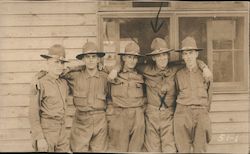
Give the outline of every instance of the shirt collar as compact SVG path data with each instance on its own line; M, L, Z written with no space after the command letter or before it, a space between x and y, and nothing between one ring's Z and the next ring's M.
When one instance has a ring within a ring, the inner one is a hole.
M99 76L99 71L97 70L94 75L95 76L91 76L87 70L85 70L87 78L94 77L99 78L100 74Z
M199 69L198 70L198 66L195 67L190 70L186 67L186 71L188 72L192 72L196 73Z

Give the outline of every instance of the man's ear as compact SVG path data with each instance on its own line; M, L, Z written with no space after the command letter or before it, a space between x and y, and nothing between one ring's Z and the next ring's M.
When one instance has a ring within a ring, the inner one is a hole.
M99 56L97 59L98 64L99 63L101 62L101 58Z
M197 51L195 51L195 55L197 56L194 57L198 58L199 52Z
M125 61L126 57L127 56L123 56L121 57L122 61Z
M156 60L155 56L152 56L152 60L155 61L156 61Z
M81 60L83 66L84 64L85 66L85 60L84 56Z

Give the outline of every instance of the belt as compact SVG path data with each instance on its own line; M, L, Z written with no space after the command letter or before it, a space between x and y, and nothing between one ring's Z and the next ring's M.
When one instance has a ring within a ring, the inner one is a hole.
M139 106L131 107L122 107L118 106L114 106L113 105L114 109L120 110L131 109L135 108L133 109L138 108L143 108L143 106Z
M147 108L150 108L155 110L159 110L159 107L155 105L151 104L147 104ZM173 108L173 106L167 106L166 104L166 107L162 107L161 106L160 111L168 110L166 109Z
M65 117L61 118L62 119L54 118L48 118L42 117L41 120L44 119L42 120L53 121L54 123L65 124Z
M194 109L206 109L207 107L203 105L197 105L199 104L195 105L194 104L190 105L187 105L179 104L176 106L186 107Z
M206 106L198 105L189 105L187 106L193 109L206 109L207 107Z
M77 113L90 114L92 115L93 114L105 113L104 109L99 109L101 110L94 110L84 111L76 110Z

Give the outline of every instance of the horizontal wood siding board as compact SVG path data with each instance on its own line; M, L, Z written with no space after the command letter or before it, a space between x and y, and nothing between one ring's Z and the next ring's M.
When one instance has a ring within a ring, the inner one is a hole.
M27 117L19 117L17 118L0 118L1 125L0 126L0 130L3 129L16 129L20 128L21 129L26 128L30 128L29 118ZM72 125L72 117L68 116L66 118L66 127L71 127Z
M0 84L0 95L29 95L30 93L30 84Z
M227 134L221 133L219 134L213 134L212 139L209 144L211 145L215 145L232 144L244 144L249 143L249 134L247 133L237 133Z
M248 122L248 117L249 115L247 111L243 112L214 112L213 114L213 112L209 114L212 122L214 123L217 122L217 123L222 122Z
M59 2L53 2L49 3L45 2L25 2L21 3L13 2L9 2L1 3L0 8L0 14L30 14L34 15L41 14L66 14L85 13L96 13L97 11L97 3L95 2L79 2L71 3L61 2L57 1Z
M248 124L248 122L240 122L238 123L212 123L212 129L213 133L249 133Z
M0 107L25 107L29 106L29 102L30 100L29 95L7 95L3 96L0 96L1 104L0 102Z
M29 99L30 95L6 95L4 96L0 96L1 104L0 102L0 107L28 107L29 105L30 97ZM66 102L71 106L73 105L72 97L68 97Z
M10 26L14 27L13 26L17 27L17 26L21 27L24 26L30 27L31 26L68 26L85 26L96 25L97 23L97 18L96 14L92 13L85 13L81 14L60 14L52 15L54 14L46 15L34 15L30 14L24 15L0 15L1 22L0 26L6 26L4 27Z
M97 40L96 36L94 37L67 37L49 38L1 38L1 44L0 49L4 49L4 50L8 49L15 50L20 50L29 49L29 50L36 49L34 50L42 49L46 50L51 46L55 44L60 44L64 46L65 48L76 49L82 48L83 44L87 42L88 39L88 41L97 42Z
M1 107L0 110L0 118L19 118L24 117L28 118L29 114L29 108L28 106L26 107ZM75 107L73 105L69 105L66 110L66 115L73 116L75 112Z
M38 27L0 27L0 32L1 30L0 37L1 38L11 38L20 37L24 38L29 37L27 38L38 37L48 37L48 39L51 37L87 37L96 36L97 28L96 26L52 26L54 27L48 26L42 26Z
M249 100L249 93L236 94L232 93L233 94L214 94L212 98L213 101L223 101L227 100L225 101L232 100Z
M223 101L217 102L218 101L212 102L211 107L211 111L217 112L226 111L249 111L249 100L231 100L227 101Z
M40 60L42 61L20 61L22 62L14 61L9 61L1 62L0 60L0 72L3 73L16 73L14 72L23 73L28 73L39 72L41 70L46 70L46 61L44 60ZM70 63L66 63L65 66L65 67L69 66L70 67L82 65L82 61L76 60L70 60Z
M207 152L210 153L248 153L248 144L227 144L225 145L208 145L208 147Z
M32 141L30 140L14 140L12 141L7 141L9 142L4 141L0 141L0 152L32 152L35 150L32 147Z
M43 54L47 54L48 52L47 50L41 49L42 50L38 50L32 51L34 50L29 51L27 50L19 51L17 50L11 51L12 50L0 52L0 61L28 61L41 60L45 60L39 55ZM77 49L65 49L66 55L66 59L75 59L76 55L81 53L82 52L81 48Z

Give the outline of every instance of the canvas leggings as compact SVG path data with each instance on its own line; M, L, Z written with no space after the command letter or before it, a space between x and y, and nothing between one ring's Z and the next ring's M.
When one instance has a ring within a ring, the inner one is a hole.
M191 152L191 147L193 148L193 152L200 153L206 152L206 144L210 142L211 138L211 124L208 112L206 107L193 106L189 106L178 104L174 115L174 132L175 140L178 151L179 152L183 153L187 153Z
M76 111L75 116L71 130L70 143L70 147L73 152L85 152L89 151L94 152L103 152L107 151L107 143L108 145L107 138L107 122L106 115L104 111L93 111L85 112L77 110Z
M143 144L144 140L145 127L144 116L144 112L142 107L126 108L115 107L114 110L114 114L110 117L109 126L109 146L108 151L113 152L140 152L142 149Z
M159 107L156 107L149 104L147 107L145 114L146 126L145 138L144 147L147 152L161 152L176 153L176 148L174 139L173 120L173 107L167 108L163 110L159 110Z
M44 136L46 141L47 141L48 147L48 152L69 152L69 145L68 138L66 132L65 121L64 119L60 120L51 119L41 118L41 124Z

